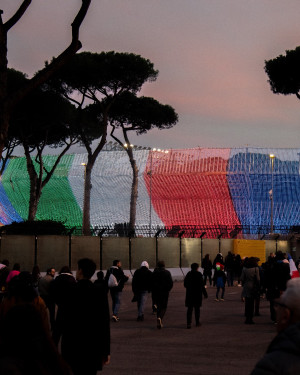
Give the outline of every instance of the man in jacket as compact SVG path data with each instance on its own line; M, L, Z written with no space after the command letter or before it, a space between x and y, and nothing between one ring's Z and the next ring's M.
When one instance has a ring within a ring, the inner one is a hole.
M73 371L74 375L96 375L97 371L101 370L103 365L109 363L110 353L110 336L109 311L107 298L107 294L105 288L98 286L90 281L96 269L96 265L93 260L86 258L78 260L78 269L76 275L77 282L69 291L69 295L67 298L67 303L63 312L63 327L61 349L63 357L68 363Z
M149 265L147 261L143 261L140 268L136 270L133 276L132 283L132 290L134 294L134 300L136 300L138 309L138 314L137 321L144 321L144 308L147 300L148 294L151 289L151 281L152 273L149 269Z
M191 266L191 271L188 272L184 280L184 286L186 290L185 306L187 307L187 329L191 329L192 317L193 308L195 311L195 316L196 326L199 327L200 325L200 308L202 304L202 293L206 299L208 297L206 289L204 283L202 274L199 270L199 264L194 262Z
M152 275L152 294L154 303L157 307L157 328L160 329L163 327L162 321L167 309L169 293L173 286L173 281L171 275L169 271L165 269L165 265L164 261L158 261L157 266L154 271Z
M296 278L288 281L286 290L279 299L274 302L276 311L277 325L276 325L278 334L271 343L265 355L257 364L251 374L252 375L264 375L275 374L298 375L300 372L300 278Z
M124 284L128 281L129 277L125 275L122 269L122 265L120 260L115 260L113 261L113 265L107 272L105 278L106 284L108 284L108 282L110 274L113 274L115 277L117 282L117 286L109 287L112 300L112 319L114 322L118 322L120 320L118 315L121 303L121 299L122 293L124 286Z

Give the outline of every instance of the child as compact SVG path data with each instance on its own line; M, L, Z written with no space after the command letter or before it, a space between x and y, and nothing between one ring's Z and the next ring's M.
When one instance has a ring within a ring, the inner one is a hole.
M214 273L213 282L214 280L214 285L217 286L216 298L215 301L219 301L224 301L225 285L226 281L226 276L224 270L224 265L220 263L216 263L216 268ZM219 293L220 289L222 289L221 298L220 300L219 299Z

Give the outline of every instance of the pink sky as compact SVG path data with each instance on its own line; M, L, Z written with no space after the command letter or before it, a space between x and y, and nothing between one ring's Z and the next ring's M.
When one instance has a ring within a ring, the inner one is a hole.
M264 70L264 60L276 57L287 49L293 49L300 44L300 0L92 0L92 4L81 31L82 51L99 52L113 50L121 52L133 52L151 60L160 73L156 82L146 85L142 93L174 107L179 115L179 122L173 129L164 131L152 131L145 135L132 138L132 142L140 145L167 148L212 147L242 147L246 145L262 147L299 147L300 101L291 96L274 95L270 90ZM26 72L29 76L42 67L45 61L56 55L66 47L70 40L70 23L80 4L80 0L42 0L33 2L20 22L9 32L9 66ZM22 0L2 0L3 20L7 19L20 4Z

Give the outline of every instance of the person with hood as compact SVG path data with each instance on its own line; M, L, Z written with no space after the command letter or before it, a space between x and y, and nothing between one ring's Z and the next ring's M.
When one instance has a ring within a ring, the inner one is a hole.
M195 311L195 318L196 326L199 327L200 325L200 308L202 304L202 293L206 299L208 297L207 293L201 272L199 272L199 264L194 262L191 266L191 271L189 271L185 277L184 282L184 286L186 290L185 306L187 307L187 328L190 329L192 321L192 316L193 308Z
M151 286L152 290L152 294L154 303L157 307L157 328L160 329L163 327L162 321L166 312L168 303L169 293L173 286L173 282L171 274L168 270L165 269L165 261L157 261L157 267L153 270Z
M109 287L112 300L112 320L115 322L119 322L120 319L118 315L121 303L121 299L123 288L124 288L124 284L128 281L129 277L125 275L121 267L122 267L121 261L117 259L113 261L113 265L107 272L105 278L106 283ZM114 277L116 284L112 286L110 286L109 280L111 275Z
M267 375L271 374L276 375L298 375L300 372L300 278L295 278L288 281L286 290L283 293L280 298L274 301L274 305L276 312L277 325L276 326L278 334L271 342L264 356L256 365L251 374L252 375Z
M144 310L145 306L148 296L148 294L151 290L151 281L152 273L149 269L149 265L147 261L143 261L140 268L135 271L133 276L132 283L132 290L134 294L133 302L135 301L137 302L138 314L137 321L144 321Z

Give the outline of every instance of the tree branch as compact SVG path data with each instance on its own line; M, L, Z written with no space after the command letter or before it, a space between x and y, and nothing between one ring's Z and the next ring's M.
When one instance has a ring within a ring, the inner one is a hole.
M6 32L16 24L21 18L24 14L31 3L32 0L24 0L23 2L17 11L4 25L4 29Z
M81 43L79 40L79 30L82 23L85 17L91 2L91 0L82 0L82 4L80 9L75 18L72 24L72 40L70 45L56 58L52 60L52 62L39 72L27 82L27 84L13 94L11 96L8 100L8 106L10 112L18 102L29 93L34 89L42 84L46 81L57 71L70 60L75 53L82 47Z
M46 177L42 182L42 188L48 183L53 174L62 158L65 154L70 148L72 144L72 142L68 144L67 145L64 149L58 156L54 164L49 172L47 170L47 174Z
M115 125L113 125L111 124L112 129L110 133L110 136L118 143L122 146L123 149L124 147L124 146L120 140L114 135L114 132L116 128Z

